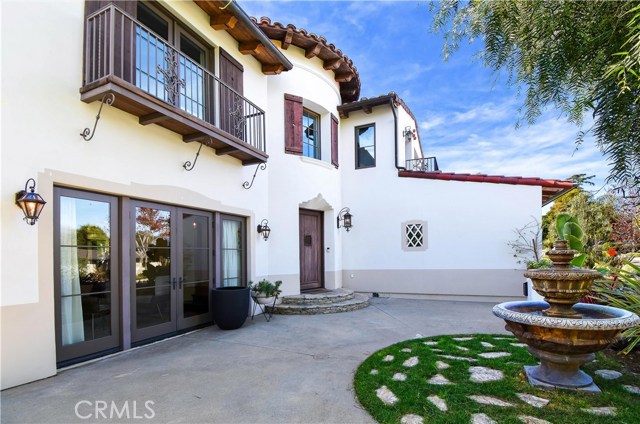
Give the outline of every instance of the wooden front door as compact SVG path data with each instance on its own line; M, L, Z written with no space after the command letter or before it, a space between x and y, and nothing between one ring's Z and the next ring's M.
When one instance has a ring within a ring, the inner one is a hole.
M324 285L323 241L323 213L319 211L300 209L299 214L299 228L300 232L299 236L300 254L300 281L301 291L322 288Z

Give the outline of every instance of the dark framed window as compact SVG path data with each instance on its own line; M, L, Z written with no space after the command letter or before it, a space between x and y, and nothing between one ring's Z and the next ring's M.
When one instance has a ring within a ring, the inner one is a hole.
M356 167L356 169L374 167L376 166L376 151L375 128L375 124L367 124L369 125L360 126L355 128Z
M320 139L320 115L304 108L302 118L302 133L303 155L304 156L317 159L321 159Z
M160 9L146 2L137 2L137 18L144 26L137 25L135 29L136 38L135 43L135 78L136 86L144 91L193 115L202 120L213 123L213 116L207 101L208 94L206 70L213 70L212 54L209 46L197 39L169 15Z

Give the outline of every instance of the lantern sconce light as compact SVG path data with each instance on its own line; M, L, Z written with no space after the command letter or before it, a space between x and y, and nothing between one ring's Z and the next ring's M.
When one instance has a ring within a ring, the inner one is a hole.
M405 138L405 142L408 143L412 141L412 140L416 140L417 138L416 130L411 128L410 126L406 126L404 132L403 130L403 135Z
M24 212L24 220L30 225L35 225L46 202L35 190L36 183L34 179L32 177L26 181L24 189L16 193L15 200L16 205ZM31 186L28 185L32 182Z
M344 227L348 233L352 227L352 216L350 213L350 209L347 207L343 207L340 211L337 217L337 229L341 228L341 221L342 223L342 227Z
M270 235L271 230L269 226L268 225L268 221L267 219L263 219L259 225L257 226L257 230L259 234L263 237L265 241L267 241Z

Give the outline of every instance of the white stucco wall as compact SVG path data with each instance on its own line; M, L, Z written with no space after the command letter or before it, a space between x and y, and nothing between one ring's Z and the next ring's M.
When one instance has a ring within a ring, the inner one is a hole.
M343 239L343 285L359 291L372 292L430 295L436 297L482 298L519 297L522 291L522 273L506 243L514 238L513 230L529 222L532 215L540 219L540 187L430 180L398 177L398 172L394 165L394 124L390 106L375 107L371 114L352 112L341 128L342 155L348 158L343 169L343 201L352 209L354 228ZM376 168L355 169L354 126L376 123ZM402 249L403 228L401 223L415 220L427 222L427 249L423 251L406 251ZM404 142L402 135L406 121L399 112L398 138L402 157Z
M0 226L2 233L1 268L2 336L2 388L55 374L55 330L53 284L53 189L55 185L239 215L247 217L249 277L268 274L267 244L261 243L255 230L256 218L269 215L268 172L258 175L251 190L242 189L242 183L251 179L255 167L244 167L236 158L216 155L212 149L204 147L193 172L186 172L181 165L188 160L193 161L199 145L183 143L180 135L154 125L140 126L137 117L108 106L104 107L93 139L87 143L79 135L84 127L93 127L100 103L86 104L80 101L79 89L82 81L84 3L80 1L55 2L45 1L9 1L2 3L2 127L0 196L2 200ZM239 55L236 42L225 32L210 29L208 16L194 4L180 1L171 10L186 20L215 46L221 46L245 66L244 86L247 97L263 109L267 108L266 78L254 57ZM22 220L22 213L14 204L14 194L23 188L27 178L36 178L38 191L48 202L36 226L28 226ZM24 31L26 21L30 30Z
M340 235L335 224L336 213L342 208L340 170L331 165L331 114L338 116L336 106L341 103L338 88L332 71L325 71L321 60L317 58L307 59L300 48L292 46L282 51L295 67L286 73L268 78L269 100L268 104L269 152L269 222L273 231L269 241L269 278L283 280L283 294L297 294L300 290L299 232L298 217L300 208L324 211L324 249L325 287L336 288L341 286L341 252ZM284 94L290 94L302 97L304 106L321 115L321 160L284 153Z

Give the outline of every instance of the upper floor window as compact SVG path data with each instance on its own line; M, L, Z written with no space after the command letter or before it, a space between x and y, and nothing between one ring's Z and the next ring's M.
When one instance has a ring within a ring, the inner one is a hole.
M320 116L306 109L303 110L302 127L303 156L320 159Z
M356 127L355 131L356 153L356 169L372 167L375 167L376 163L375 154L375 124L369 124L364 126Z
M284 98L284 138L285 152L290 154L299 155L329 162L338 169L338 119L326 110L310 101L306 101L301 97L285 93ZM307 105L313 107L321 113L315 112L305 107ZM321 136L321 127L324 127L323 136ZM324 149L320 148L324 142ZM330 157L328 154L330 149Z

